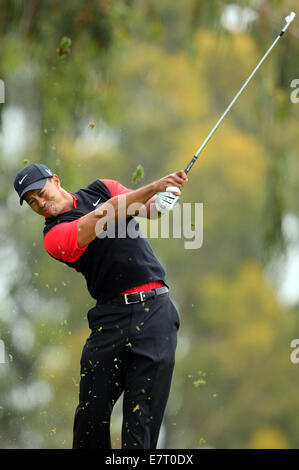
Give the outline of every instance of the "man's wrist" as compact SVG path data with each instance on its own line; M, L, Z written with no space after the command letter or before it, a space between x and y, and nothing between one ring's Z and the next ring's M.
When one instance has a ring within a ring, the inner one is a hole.
M158 181L154 181L151 185L152 187L153 195L158 194L156 193L160 192L159 186L159 182Z

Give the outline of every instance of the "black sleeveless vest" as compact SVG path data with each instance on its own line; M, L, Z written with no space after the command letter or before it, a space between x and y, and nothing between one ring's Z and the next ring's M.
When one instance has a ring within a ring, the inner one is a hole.
M162 280L165 284L165 271L155 256L148 242L140 230L138 222L132 217L126 218L128 219L114 223L115 238L95 238L76 262L65 262L59 259L55 258L82 273L86 279L88 290L92 297L103 304L121 292L136 286L155 281ZM110 192L106 185L99 180L95 180L85 188L79 190L74 194L77 198L77 207L52 218L46 218L43 232L45 236L51 228L60 223L72 221L81 217L94 210L93 204L100 198L100 203L107 201L112 197ZM118 238L118 225L122 222L126 228L129 222L139 236L131 239L128 235L124 238Z

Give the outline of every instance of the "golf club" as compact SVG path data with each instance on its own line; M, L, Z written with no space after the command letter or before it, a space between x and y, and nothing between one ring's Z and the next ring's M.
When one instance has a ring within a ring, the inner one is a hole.
M258 64L229 105L216 124L207 137L193 157L192 159L184 170L186 174L188 173L196 161L198 157L201 152L205 147L218 127L230 110L233 105L241 94L251 79L264 61L274 47L275 45L282 36L288 27L295 17L296 15L293 11L285 18L286 22L280 33Z

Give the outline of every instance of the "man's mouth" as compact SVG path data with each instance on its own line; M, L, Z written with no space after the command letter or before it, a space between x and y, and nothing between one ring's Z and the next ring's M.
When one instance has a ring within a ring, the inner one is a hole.
M44 212L46 213L50 213L53 207L51 204L46 204L44 207Z

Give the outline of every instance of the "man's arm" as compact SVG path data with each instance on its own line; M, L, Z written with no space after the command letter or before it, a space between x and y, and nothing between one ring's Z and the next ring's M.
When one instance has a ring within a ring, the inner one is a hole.
M159 212L158 212L155 205L155 201L158 195L154 195L151 199L146 202L139 210L138 216L141 217L155 219L163 215ZM112 197L127 193L134 191L133 189L130 189L124 186L116 180L106 179L100 179L108 188L110 192Z
M78 247L84 247L96 238L96 225L98 234L102 231L106 229L107 225L114 222L120 218L124 218L130 216L136 216L144 205L149 212L150 208L150 200L159 192L165 191L168 186L175 186L181 189L187 180L184 170L180 170L148 185L142 187L128 193L113 197L101 205L100 207L80 218L77 225L78 243Z

